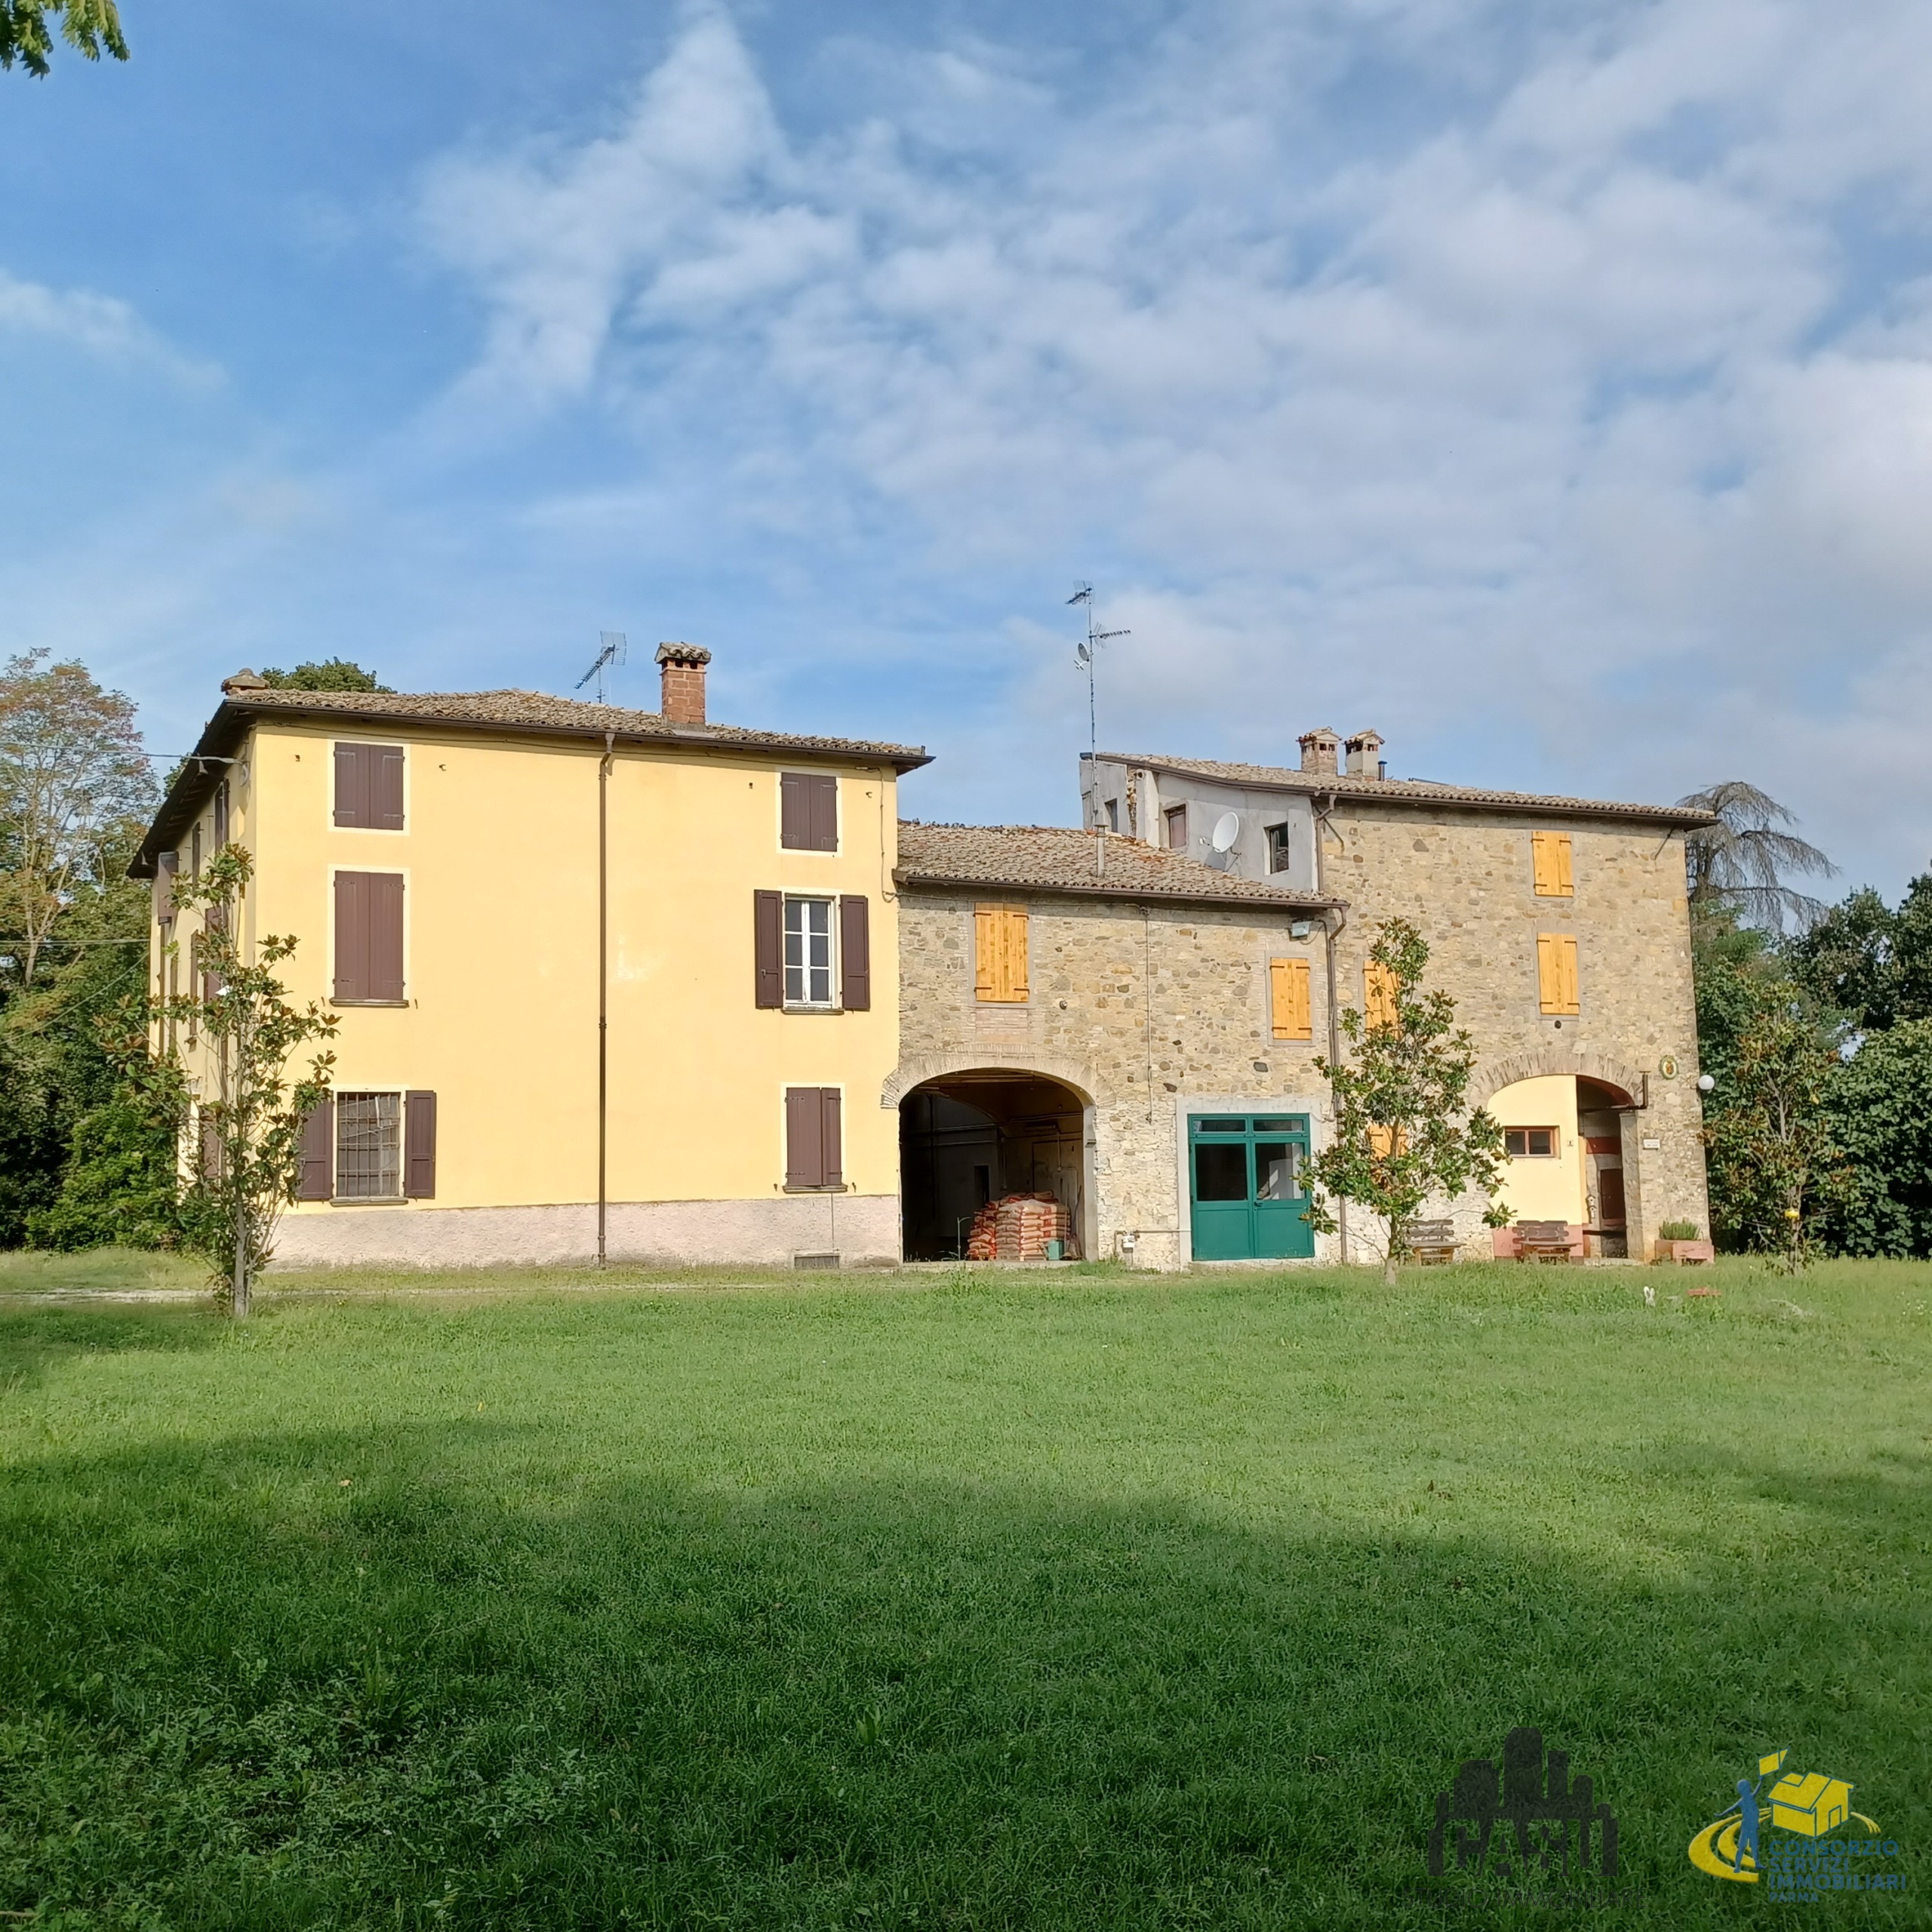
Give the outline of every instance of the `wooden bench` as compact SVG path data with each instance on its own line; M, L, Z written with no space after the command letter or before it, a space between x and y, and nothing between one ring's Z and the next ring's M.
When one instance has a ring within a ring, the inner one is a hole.
M1407 1252L1416 1261L1424 1264L1452 1263L1455 1258L1456 1246L1451 1221L1447 1218L1412 1221L1404 1225L1404 1235Z
M1518 1259L1546 1263L1569 1261L1574 1257L1569 1224L1560 1221L1525 1221L1515 1223Z

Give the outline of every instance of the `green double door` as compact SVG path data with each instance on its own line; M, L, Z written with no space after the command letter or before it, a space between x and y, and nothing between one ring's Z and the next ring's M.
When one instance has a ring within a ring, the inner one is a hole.
M1189 1147L1193 1255L1197 1260L1312 1257L1314 1232L1302 1216L1309 1204L1302 1176L1309 1151L1309 1118L1305 1115L1190 1115Z

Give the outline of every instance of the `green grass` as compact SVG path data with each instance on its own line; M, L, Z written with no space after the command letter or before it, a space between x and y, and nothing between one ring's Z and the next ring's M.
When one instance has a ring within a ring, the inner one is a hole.
M1792 1283L1737 1263L1708 1272L1469 1268L1416 1273L1389 1292L1371 1273L1186 1277L976 1273L582 1291L584 1275L288 1278L243 1330L185 1304L39 1299L26 1291L178 1285L192 1271L113 1256L0 1263L0 1908L57 1927L1358 1927L1516 1922L1493 1903L1450 1918L1414 1897L1436 1791L1517 1724L1537 1723L1614 1807L1641 1909L1589 1913L1593 1924L1729 1926L1770 1903L1692 1870L1684 1847L1761 1749L1841 1776L1906 1854L1909 1893L1821 1906L1875 1924L1927 1924L1932 1841L1932 1269L1832 1264ZM1721 1300L1671 1299L1714 1278Z

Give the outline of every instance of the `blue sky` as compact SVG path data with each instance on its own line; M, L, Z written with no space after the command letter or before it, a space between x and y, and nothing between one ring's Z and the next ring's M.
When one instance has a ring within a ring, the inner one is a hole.
M1932 845L1932 10L1918 1L1645 0L1122 0L1120 5L457 5L125 1L132 63L0 76L0 648L75 653L139 700L157 750L185 745L231 669L342 653L404 688L571 688L608 627L641 646L616 695L654 703L651 646L680 636L712 648L714 716L926 743L940 761L906 788L920 816L1070 820L1086 717L1066 595L1091 577L1110 626L1100 734L1114 746L1287 761L1306 725L1379 728L1399 774L1660 798L1735 775L1784 798L1850 875L1896 890Z

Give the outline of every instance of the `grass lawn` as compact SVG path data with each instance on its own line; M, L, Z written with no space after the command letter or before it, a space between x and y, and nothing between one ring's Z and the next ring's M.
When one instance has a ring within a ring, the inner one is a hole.
M0 1910L56 1927L1369 1927L1551 1922L1488 1898L1453 1916L1417 1897L1436 1792L1518 1724L1537 1724L1618 1814L1623 1880L1645 1896L1584 1922L1678 1927L1736 1924L1774 1902L1692 1869L1685 1847L1764 1751L1838 1777L1903 1851L1905 1894L1832 1897L1814 1909L1832 1923L1932 1924L1932 1268L1834 1263L1792 1283L1740 1263L1708 1272L1475 1268L1418 1272L1387 1291L1372 1272L1149 1277L981 1272L744 1283L467 1275L448 1283L285 1278L245 1328L168 1301L48 1300L33 1289L150 1291L193 1278L143 1257L6 1258L0 1269Z

